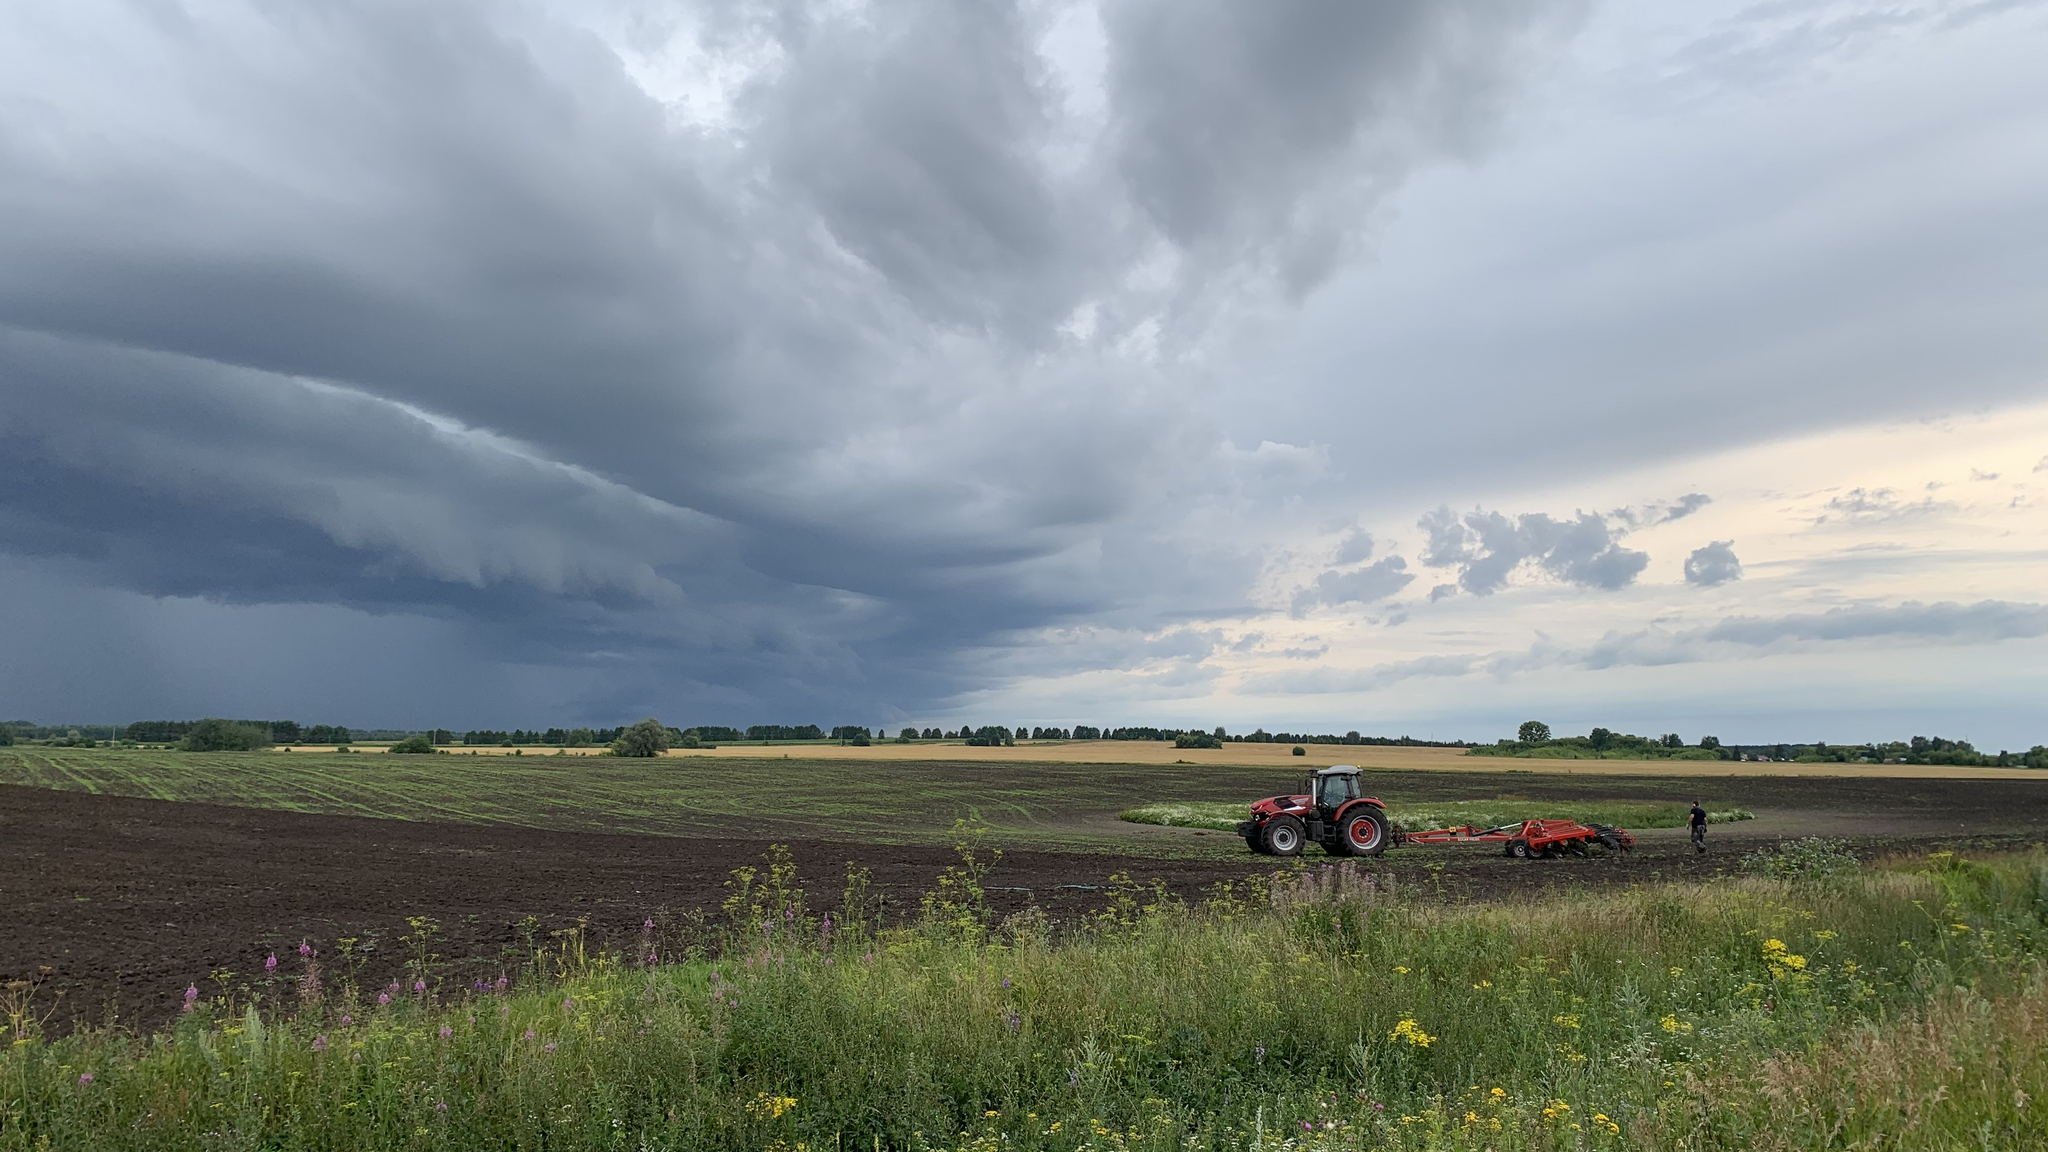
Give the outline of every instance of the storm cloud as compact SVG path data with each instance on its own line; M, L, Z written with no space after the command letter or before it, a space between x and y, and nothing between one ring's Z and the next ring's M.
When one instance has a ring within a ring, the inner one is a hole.
M1711 584L1759 619L1785 619L1802 574L1993 507L2019 515L2043 496L2026 459L1982 458L1981 500L1926 477L1832 475L1769 483L1726 471L1629 472L1877 418L1920 419L1935 371L1946 403L1984 411L2039 391L2038 272L2011 263L2039 237L2038 84L2026 13L1947 18L1936 5L1672 8L1668 35L1577 0L936 3L511 2L151 5L87 0L0 15L0 601L42 649L14 647L0 682L27 715L188 709L390 725L609 722L644 713L717 722L941 720L974 708L1057 709L1110 697L1229 712L1230 678L1266 660L1351 661L1402 619L1518 652L1559 600L1658 619L1653 590ZM1794 507L1811 547L1741 522L1772 499ZM450 688L373 690L377 653ZM1730 634L1684 641L1717 655L1777 650ZM1479 659L1445 651L1388 655L1426 669ZM317 637L338 667L312 674L296 636ZM1890 177L1894 166L1952 173L1934 190ZM1993 594L1889 589L1931 605ZM1558 643L1590 652L1605 616Z

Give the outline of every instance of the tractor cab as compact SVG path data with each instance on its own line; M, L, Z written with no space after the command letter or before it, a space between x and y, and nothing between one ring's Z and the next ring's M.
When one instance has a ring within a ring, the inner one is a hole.
M1360 796L1360 771L1356 766L1341 765L1317 770L1304 779L1303 789L1313 807L1322 813L1331 814Z

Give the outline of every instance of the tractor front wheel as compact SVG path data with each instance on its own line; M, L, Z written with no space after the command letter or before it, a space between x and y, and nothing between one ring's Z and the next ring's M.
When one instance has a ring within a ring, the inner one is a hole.
M1265 854L1262 835L1255 834L1244 837L1247 847L1255 854Z
M1362 806L1345 817L1340 830L1339 843L1342 854L1352 856L1378 856L1386 849L1390 834L1386 819L1377 811L1367 806Z
M1304 848L1305 834L1301 821L1291 816L1278 816L1268 821L1263 830L1262 837L1266 853L1274 856L1291 857L1300 855Z

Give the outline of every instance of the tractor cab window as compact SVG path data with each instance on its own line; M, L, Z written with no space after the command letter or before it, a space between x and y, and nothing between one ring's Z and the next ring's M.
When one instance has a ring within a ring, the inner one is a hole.
M1320 793L1317 798L1317 806L1326 809L1334 809L1357 797L1357 777L1349 775L1330 775L1322 778L1320 782Z

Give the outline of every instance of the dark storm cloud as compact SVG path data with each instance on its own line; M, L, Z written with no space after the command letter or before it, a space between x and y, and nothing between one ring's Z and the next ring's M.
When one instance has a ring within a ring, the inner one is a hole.
M1141 628L1188 604L1241 602L1257 564L1113 527L1167 521L1234 467L1186 398L1199 379L1176 366L1227 300L1255 307L1313 285L1371 224L1373 206L1419 164L1472 148L1543 45L1548 4L1122 4L1108 14L1100 112L1074 112L1067 80L1041 56L1038 8L899 3L704 9L702 48L745 46L770 62L736 84L725 122L682 121L636 85L607 43L535 7L359 1L301 10L226 4L148 20L113 2L13 14L0 44L0 507L13 553L147 595L419 613L470 625L488 658L629 669L611 674L760 715L780 701L921 702L982 686L979 654L1034 626L1090 618Z
M1648 563L1647 553L1622 547L1619 540L1639 524L1660 523L1690 513L1705 497L1687 497L1673 508L1625 509L1605 514L1578 512L1571 519L1559 520L1540 512L1513 517L1480 508L1461 516L1444 506L1417 521L1428 537L1421 562L1431 567L1454 567L1459 570L1458 587L1478 595L1489 595L1505 587L1511 575L1525 564L1563 583L1612 591L1630 585Z
M1685 582L1700 587L1710 587L1741 578L1742 574L1741 564L1732 547L1733 540L1712 542L1692 552L1685 561L1683 569Z

